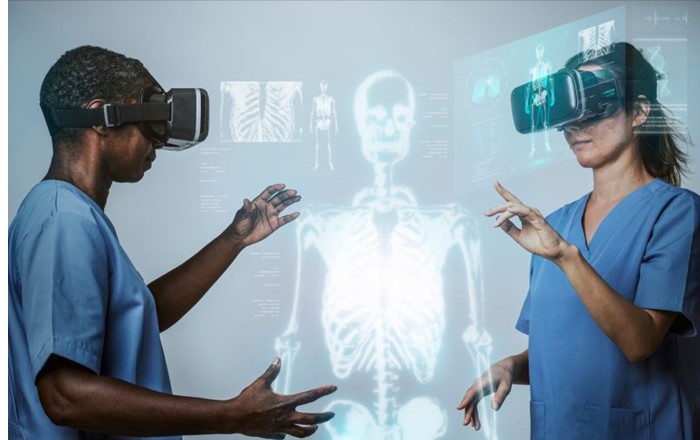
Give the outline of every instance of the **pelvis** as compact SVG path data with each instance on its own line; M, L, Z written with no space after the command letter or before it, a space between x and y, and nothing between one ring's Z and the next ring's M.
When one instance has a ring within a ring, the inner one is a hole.
M348 400L336 400L330 403L324 411L331 411L335 413L335 417L324 425L330 433L333 440L430 440L439 438L445 434L447 423L447 414L433 399L425 397L419 397L410 400L396 412L393 423L380 424L365 406L359 403Z

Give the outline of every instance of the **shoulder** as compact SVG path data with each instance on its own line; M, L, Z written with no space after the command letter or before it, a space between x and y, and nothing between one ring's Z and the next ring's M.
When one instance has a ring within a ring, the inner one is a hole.
M33 187L23 201L10 227L10 234L20 241L29 234L37 233L50 223L55 223L65 229L106 228L113 230L110 222L96 203L74 186L65 182L51 180L41 182Z
M657 212L657 220L666 216L683 218L693 224L697 229L700 222L700 196L691 190L674 186L660 180L656 180L650 184L648 195L644 202L648 204L649 208Z
M650 184L650 189L649 193L652 199L662 203L673 204L683 204L687 206L696 206L700 205L700 195L689 189L685 188L677 187L657 179Z

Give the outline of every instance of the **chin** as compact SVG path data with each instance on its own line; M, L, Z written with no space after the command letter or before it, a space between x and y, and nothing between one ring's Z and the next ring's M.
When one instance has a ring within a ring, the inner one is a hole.
M592 158L584 152L579 152L581 153L575 154L576 159L580 166L584 168L594 168L598 165L597 161Z
M145 175L145 172L141 172L139 175L126 176L119 179L115 179L114 181L120 183L135 183L141 181Z

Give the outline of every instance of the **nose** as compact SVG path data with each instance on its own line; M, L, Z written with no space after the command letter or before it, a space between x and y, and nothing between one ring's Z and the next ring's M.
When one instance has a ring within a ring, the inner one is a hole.
M396 130L396 128L392 120L388 119L384 126L384 135L387 137L393 136Z

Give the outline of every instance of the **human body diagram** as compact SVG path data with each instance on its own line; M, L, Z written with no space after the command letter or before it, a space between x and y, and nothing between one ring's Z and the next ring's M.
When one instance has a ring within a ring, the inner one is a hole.
M310 131L314 132L315 138L315 161L314 170L317 170L319 166L319 134L325 139L328 159L328 166L330 170L335 170L332 160L331 137L331 130L334 134L338 134L338 126L335 99L327 94L328 83L325 80L320 83L321 94L313 98L312 106L309 124Z
M356 193L350 206L311 210L304 213L297 228L297 278L291 315L286 329L276 340L276 350L286 367L279 376L280 392L288 393L300 372L295 369L295 355L305 347L298 336L300 328L309 322L300 318L302 297L307 291L301 288L305 262L312 252L320 256L325 270L320 306L323 346L334 376L342 382L357 377L365 378L362 399L344 396L342 392L326 408L337 416L325 427L332 440L426 440L441 438L447 430L447 414L438 397L426 392L412 394L401 388L406 382L426 385L423 390L430 390L444 344L449 299L444 296L444 266L449 253L456 249L461 258L465 302L469 308L463 315L467 321L461 328L461 342L478 372L490 366L491 338L482 326L483 291L480 246L477 225L470 213L457 204L420 206L410 187L393 185L393 166L408 154L411 127L414 123L415 99L412 87L401 75L391 71L381 71L367 78L358 89L355 99L355 115L365 157L372 165L375 174L372 184ZM484 421L485 436L492 440L497 439L494 413Z
M554 83L550 77L553 71L551 64L544 59L544 46L538 45L536 49L537 62L529 71L530 80L526 89L525 112L530 115L532 129L531 136L531 146L528 158L533 160L536 150L536 132L535 128L541 124L543 126L544 146L547 153L551 152L548 136L549 119L550 109L554 104L555 100L554 89Z

